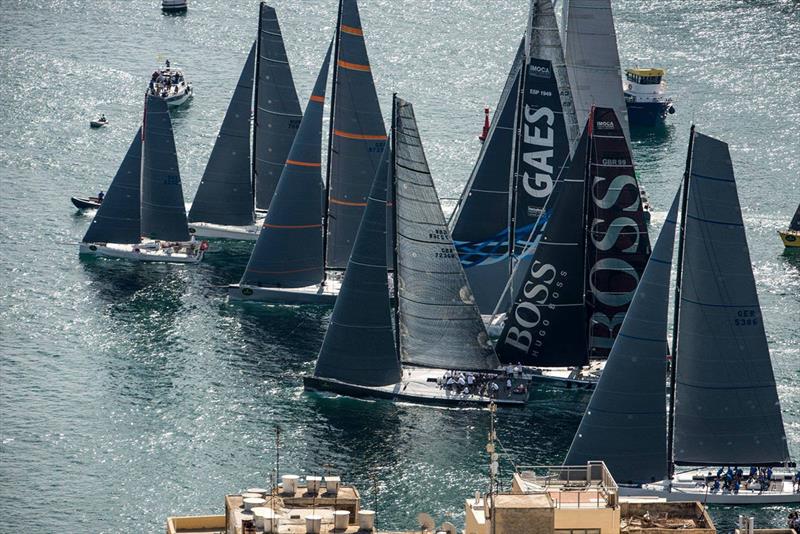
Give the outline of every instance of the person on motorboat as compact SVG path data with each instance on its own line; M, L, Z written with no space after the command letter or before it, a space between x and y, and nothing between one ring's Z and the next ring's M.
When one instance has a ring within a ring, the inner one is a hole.
M97 198L100 203L102 203L103 199L104 199L105 195L104 191L101 190L97 195Z

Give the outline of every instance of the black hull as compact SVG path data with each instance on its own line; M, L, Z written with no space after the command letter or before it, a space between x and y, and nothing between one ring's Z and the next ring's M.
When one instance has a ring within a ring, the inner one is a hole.
M95 200L84 198L71 197L71 201L75 207L81 210L94 209L99 209L100 203Z
M627 105L629 124L632 126L652 126L663 122L670 109L673 109L670 103L632 103L628 102Z

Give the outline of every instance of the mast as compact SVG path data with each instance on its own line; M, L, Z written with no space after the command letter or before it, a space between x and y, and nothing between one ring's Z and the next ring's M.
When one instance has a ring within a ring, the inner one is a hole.
M256 175L257 177L256 164L257 155L256 148L256 138L258 130L257 126L258 118L258 106L259 74L261 62L261 54L262 18L263 3L259 3L259 10L258 30L255 48L256 53L255 58L253 105L253 125L251 161L251 189L254 214L257 208L256 203Z
M581 234L583 253L583 268L584 270L582 278L583 286L584 318L584 336L586 340L587 361L589 362L592 351L590 340L592 324L590 320L587 320L588 298L587 283L589 275L589 252L588 247L589 239L587 239L590 230L589 213L589 201L592 186L590 178L591 157L593 141L594 106L590 109L585 128L587 129L588 139L584 161L583 175L584 183L584 192L582 200L583 224L582 226L583 230ZM577 159L573 157L573 162ZM578 146L575 147L577 152Z
M340 35L342 12L342 0L339 0L337 18L334 41L333 64L330 111L329 132L326 166L326 178L324 186L324 196L323 219L322 223L323 235L322 248L323 246L323 266L327 267L328 213L329 211L329 198L330 186L331 164L332 160L331 155L334 130L334 116L337 80L339 67L338 66ZM327 268L324 273L323 284L327 278Z
M682 187L680 209L681 213L678 231L678 254L676 268L676 282L673 321L673 335L671 351L671 359L669 389L669 400L670 404L668 416L667 451L667 474L670 481L674 474L673 448L674 428L675 394L676 369L677 363L678 329L684 245L688 191L691 172L691 165L695 126L691 125L690 135Z
M392 108L390 129L391 135L391 153L389 162L391 173L387 178L391 180L392 194L391 198L394 204L392 211L393 219L393 232L392 239L394 244L393 265L393 285L395 304L394 320L395 332L395 344L399 360L400 356L400 308L398 287L399 287L398 255L396 234L397 230L397 185L395 169L396 153L395 149L396 139L396 117L397 93L393 93L392 100Z

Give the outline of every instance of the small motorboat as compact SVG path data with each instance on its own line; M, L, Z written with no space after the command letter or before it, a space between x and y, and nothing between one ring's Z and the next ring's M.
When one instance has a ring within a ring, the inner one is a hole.
M672 99L666 92L666 85L663 79L665 73L664 69L656 68L634 68L625 70L625 78L623 82L623 89L629 117L629 121L632 126L652 126L664 120L667 114L675 114L675 109Z
M169 107L176 107L181 105L188 101L192 96L192 86L186 79L182 70L171 66L169 60L166 60L164 68L156 69L152 74L146 94L159 97L165 100Z
M75 207L81 210L98 209L102 202L102 198L98 197L71 197L71 201Z
M93 120L90 121L90 127L93 128L99 128L107 126L109 122L108 121L104 115L103 114L100 118Z

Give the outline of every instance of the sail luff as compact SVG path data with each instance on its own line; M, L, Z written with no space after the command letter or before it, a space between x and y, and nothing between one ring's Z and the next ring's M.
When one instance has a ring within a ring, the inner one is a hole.
M130 145L106 193L103 201L97 211L83 239L83 243L108 243L135 244L140 242L141 238L140 220L141 222L140 203L142 132L140 127Z
M456 253L430 172L424 152L412 105L396 97L394 113L394 165L396 225L398 294L400 341L399 350L401 362L421 366L465 370L494 369L500 364L491 345L469 285Z
M322 252L322 214L321 135L326 83L331 54L329 46L307 106L283 169L271 205L241 281L242 284L278 287L303 287L319 283L324 279L324 266Z
M141 235L157 240L184 242L189 240L188 224L183 195L179 168L171 121L166 101L158 96L146 95L142 135L141 188Z
M253 169L256 194L256 208L260 210L268 209L287 157L301 120L302 114L278 19L274 8L262 2L260 8L255 110L254 123L253 155L254 161Z
M253 91L256 44L254 42L247 57L218 134L188 216L190 222L205 222L222 225L245 226L253 224L255 220L251 170L250 147L250 115L253 99Z

